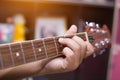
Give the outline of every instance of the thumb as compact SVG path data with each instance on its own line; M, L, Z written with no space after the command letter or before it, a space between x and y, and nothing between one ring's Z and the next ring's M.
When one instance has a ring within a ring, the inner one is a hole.
M69 30L64 34L67 35L72 35L76 33L77 31L77 26L73 25L72 25Z

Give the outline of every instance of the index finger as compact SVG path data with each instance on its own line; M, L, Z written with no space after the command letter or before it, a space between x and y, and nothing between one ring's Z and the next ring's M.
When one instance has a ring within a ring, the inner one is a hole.
M73 25L72 25L69 30L64 34L67 35L72 35L76 33L77 31L77 26Z

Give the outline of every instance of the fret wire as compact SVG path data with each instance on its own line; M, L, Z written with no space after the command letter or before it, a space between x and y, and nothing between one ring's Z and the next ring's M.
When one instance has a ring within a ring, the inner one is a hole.
M20 45L23 57L24 63L26 63L26 61L23 49L22 44L22 42L20 42Z
M0 53L0 58L2 70L4 67L2 57L1 52Z
M89 41L87 32L84 32L85 34L86 41Z
M62 53L62 52L58 52L58 55L64 55ZM53 54L55 53L51 52L50 54L51 54L55 55L52 57L56 56L58 56ZM45 57L43 56L45 55L41 55L41 56L38 57L40 58ZM48 58L50 58L49 56Z
M58 47L57 46L55 37L53 38L54 40L54 42L57 54L58 56Z
M15 65L13 56L11 46L11 44L7 45L9 46L10 53L12 61L12 64Z
M46 57L48 58L47 50L46 47L44 39L42 39L43 44L45 51Z
M37 60L35 48L32 40L31 41L31 42L34 54L35 60Z
M50 47L53 48L48 50L54 50L54 47ZM38 49L40 48L35 48Z
M22 53L23 51L22 55L23 53L24 64L26 62L25 55L24 57L24 53L23 49L24 51L22 44L23 43L20 43L21 49ZM46 52L46 57L48 57L46 46L47 45L45 45L43 46ZM3 69L4 65L2 61L2 59L2 57L1 60L2 64L1 62L1 66ZM15 50L18 49L16 46ZM2 56L2 55L1 53L0 56L1 58ZM42 43L45 44L45 42L43 39L44 42ZM5 49L2 50L5 51ZM26 48L28 47L23 47ZM62 52L57 52L60 53ZM52 53L51 51L50 53ZM81 34L81 36L82 36L82 35ZM86 35L85 34L85 36L86 36ZM64 37L65 39L65 36ZM57 45L57 47L58 47L58 46ZM12 50L11 51L12 53ZM43 55L42 54L42 56L43 56Z
M26 46L28 47L23 47L25 48L32 47L30 46ZM16 48L13 50L15 50L20 48ZM3 51L4 51L4 50L3 49Z
M26 53L33 53L30 51L28 52ZM54 54L52 51L49 53L52 54L53 53ZM57 52L60 53L62 52Z

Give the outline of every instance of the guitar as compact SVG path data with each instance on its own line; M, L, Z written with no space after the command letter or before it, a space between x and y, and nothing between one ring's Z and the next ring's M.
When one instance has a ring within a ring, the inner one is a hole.
M60 38L71 38L76 35L77 36L78 36L84 40L85 41L90 41L90 42L95 48L95 52L100 51L105 48L110 44L110 33L106 25L105 25L101 28L94 26L90 27L92 26L87 25L85 28L85 32L78 33L73 35L62 36L49 38L44 38L37 40L33 40L18 42L5 44L1 44L0 47L0 69L4 69L17 66L28 63L39 60L47 58L56 57L63 55L62 53L62 49L65 47L59 43L58 40Z

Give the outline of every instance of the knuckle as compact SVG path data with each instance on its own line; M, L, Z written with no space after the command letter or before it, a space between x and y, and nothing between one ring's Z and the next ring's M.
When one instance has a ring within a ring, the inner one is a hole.
M73 36L73 39L78 39L78 36Z
M67 66L62 66L61 69L64 73L65 72L67 71Z
M83 41L82 43L81 41L81 46L84 48L88 47L87 46L87 44Z
M66 46L67 45L72 45L72 40L67 38L68 39L65 39Z
M76 36L75 35L72 39L78 42L81 42L82 39L80 37Z
M73 54L75 53L70 53L68 57L72 59L75 55Z
M77 50L81 49L81 46L76 46L75 49Z
M61 68L62 71L65 72L71 71L70 66L70 64L65 64L67 65L63 65Z
M74 48L74 52L76 53L80 52L81 48L81 46L77 46L75 47Z

